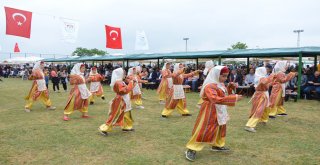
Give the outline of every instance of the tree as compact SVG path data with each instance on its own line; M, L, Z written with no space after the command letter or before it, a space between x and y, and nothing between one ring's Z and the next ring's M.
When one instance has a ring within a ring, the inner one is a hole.
M231 45L231 48L228 48L228 50L237 49L246 49L249 47L244 43L238 42L235 44Z
M76 56L74 55L81 56L87 56L100 55L104 55L109 54L105 51L101 50L94 48L95 49L90 49L79 47L72 53L72 56Z

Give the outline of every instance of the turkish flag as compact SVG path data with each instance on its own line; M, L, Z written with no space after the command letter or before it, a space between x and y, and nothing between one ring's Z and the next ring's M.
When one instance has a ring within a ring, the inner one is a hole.
M122 49L122 44L121 33L121 29L116 27L112 27L107 25L105 25L106 33L106 39L107 41L106 46L107 48L118 49Z
M14 49L15 54L16 52L20 52L20 50L18 44L19 43L16 43Z
M6 34L9 35L19 36L27 38L30 38L31 28L32 12L17 9L6 7L5 6L6 20Z

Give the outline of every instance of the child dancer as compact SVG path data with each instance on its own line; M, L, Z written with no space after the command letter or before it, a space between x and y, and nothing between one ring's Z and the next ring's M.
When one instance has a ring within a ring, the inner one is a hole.
M283 116L287 115L286 112L286 111L283 106L283 103L285 95L285 83L289 81L294 78L297 74L297 73L292 72L287 75L285 75L285 71L287 70L288 66L288 62L286 61L278 61L275 66L273 72L275 74L274 76L274 80L272 85L272 89L270 97L269 117L271 118L275 118L276 115Z
M174 66L174 73L172 74L173 84L173 88L171 88L167 99L165 107L162 112L162 117L165 118L166 118L171 115L171 114L175 108L177 108L179 113L183 116L191 116L191 115L187 109L186 106L186 101L185 94L183 89L183 85L184 78L192 77L195 73L199 73L200 72L199 70L192 72L188 74L184 74L184 68L182 64L178 63L177 62Z
M169 93L169 90L173 87L173 83L171 75L172 75L171 71L170 70L170 63L165 63L162 69L161 74L162 76L161 81L157 90L157 92L159 95L159 103L161 104L165 104L165 101Z
M145 108L142 105L142 96L141 87L139 83L144 83L148 81L146 80L141 80L141 77L139 75L138 68L140 68L140 66L136 67L134 67L129 69L127 77L128 82L129 81L134 80L138 82L133 88L130 94L130 97L133 102L136 106L136 108L143 109Z
M229 71L227 67L223 66L215 66L209 73L206 79L203 84L200 95L204 101L201 106L196 122L193 129L192 136L186 146L188 150L185 153L186 158L191 161L194 161L196 157L196 152L202 150L206 143L212 146L211 151L229 151L229 149L225 147L226 128L226 124L229 119L227 111L227 105L234 106L236 101L243 97L240 95L231 95L227 96L227 90L224 84L227 78Z
M88 90L86 86L86 82L84 77L85 65L80 63L76 63L71 71L70 80L70 85L74 85L70 91L68 99L67 104L64 109L64 115L63 120L67 121L70 120L69 115L75 110L79 110L82 114L82 118L89 118L88 114L88 102L89 98L91 95L90 91Z
M252 106L251 111L248 122L247 123L245 129L246 130L250 132L256 132L255 128L258 123L260 122L264 124L268 121L268 112L266 108L268 107L269 101L269 95L268 90L273 80L274 75L272 73L271 75L267 77L267 71L265 67L260 67L256 69L254 82L255 92L251 99L252 101Z
M101 97L102 100L106 100L105 99L103 92L103 88L100 82L104 80L104 79L98 72L97 74L97 69L96 67L92 67L90 72L89 77L87 80L88 82L92 82L90 84L90 91L92 94L90 98L90 103L91 105L94 104L94 96Z
M45 76L43 72L44 67L44 63L43 61L39 61L34 65L31 76L29 78L30 80L34 80L31 88L29 92L28 96L24 97L27 102L27 104L25 106L25 112L30 112L34 101L36 101L40 99L46 106L48 110L54 110L57 108L52 106L51 107L51 102L49 98L49 92L47 86L46 88Z
M119 69L115 69L112 73L111 82L110 86L116 94L114 98L110 103L109 116L105 123L101 125L98 129L101 134L105 136L112 130L113 126L117 125L121 126L123 131L133 131L133 120L131 114L131 105L129 93L137 83L135 80L129 80L129 84L127 86L123 80L124 76L124 72L122 68L117 68Z

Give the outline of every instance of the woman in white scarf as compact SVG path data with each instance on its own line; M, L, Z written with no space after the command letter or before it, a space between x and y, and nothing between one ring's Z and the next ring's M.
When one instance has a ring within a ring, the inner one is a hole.
M29 78L30 80L34 80L31 89L25 99L27 102L25 106L25 112L30 112L31 110L31 108L34 102L40 99L46 106L47 108L47 110L54 110L57 108L52 106L51 105L51 101L49 98L49 92L46 86L45 79L43 71L44 67L44 62L42 61L37 61L32 70L32 74Z
M206 61L205 66L205 70L204 68L203 74L206 76L209 71L214 67L214 64L212 60L208 61Z
M209 72L214 66L214 64L212 60L208 61L206 61L205 65L205 69L204 69L203 74L204 76L208 76L207 75ZM200 107L203 102L202 98L200 98L197 104L198 107L200 108Z
M268 113L267 109L269 102L269 95L268 90L273 80L275 74L271 74L271 75L267 77L267 71L265 67L260 67L256 69L254 82L255 92L251 99L252 101L252 107L250 113L249 119L246 125L245 130L249 131L250 132L256 132L255 128L258 123L260 122L265 125L268 120Z
M215 66L209 73L202 87L200 94L204 101L199 112L196 122L193 129L192 136L186 146L188 150L185 152L187 160L194 161L195 157L197 151L201 151L205 145L209 143L212 146L211 151L229 151L229 149L225 147L226 123L229 118L226 107L229 106L235 106L236 101L243 97L240 95L231 95L227 96L227 91L224 82L226 81L229 71L227 67L223 66Z
M130 68L128 72L127 79L128 81L132 81L133 80L138 82L134 87L131 93L130 92L131 99L136 106L136 108L143 109L145 108L142 105L142 98L141 85L140 87L139 83L145 83L149 81L145 80L141 80L141 78L139 74L141 71L141 67L139 66L131 68Z
M170 89L169 93L167 98L165 107L162 112L162 117L166 118L166 117L170 116L173 111L177 108L178 112L179 113L183 116L191 116L191 115L187 109L186 106L186 100L184 91L183 86L184 79L189 77L193 77L194 75L195 74L200 72L199 70L192 72L188 74L184 74L184 68L182 64L180 63L176 63L174 66L174 71L172 75L171 74L173 81L173 88Z
M79 110L82 114L82 118L89 118L88 114L88 110L89 98L91 96L91 92L87 89L86 85L86 81L84 77L85 65L81 63L76 63L71 71L70 80L70 85L74 85L73 86L70 92L66 106L64 109L64 115L63 120L66 121L70 120L69 115L73 113L74 110Z
M292 72L287 75L285 75L285 72L288 68L288 62L286 61L278 61L275 66L273 72L275 74L274 81L272 85L272 89L270 97L269 117L271 118L275 118L276 114L278 116L287 116L286 111L283 106L284 99L285 95L285 83L289 81L294 78L297 74Z
M112 89L116 94L116 95L113 100L110 101L109 117L108 118L105 123L100 126L98 130L101 134L105 136L112 130L113 126L117 125L121 126L123 131L133 131L133 120L131 114L131 106L129 94L130 92L137 83L138 82L130 80L128 85L127 86L123 80L124 76L124 72L122 68L117 68L119 69L115 69L112 73L111 83L110 85Z
M171 79L171 74L172 74L170 70L170 63L165 63L161 71L161 77L162 75L161 81L157 90L157 92L159 95L159 103L161 104L165 104L165 100L166 100L169 93L170 88L174 87L173 86L172 77Z
M90 105L94 104L95 100L94 99L95 96L99 97L103 100L105 100L105 98L103 92L103 88L100 82L104 80L104 77L97 73L97 69L96 67L92 67L88 78L87 81L88 82L90 82L90 91L92 94L89 100L90 101Z

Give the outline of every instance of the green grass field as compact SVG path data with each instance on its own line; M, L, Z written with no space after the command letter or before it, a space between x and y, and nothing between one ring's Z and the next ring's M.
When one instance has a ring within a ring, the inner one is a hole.
M143 101L145 109L141 110L134 109L132 113L135 121L134 126L136 132L124 133L117 126L106 138L100 135L96 129L107 120L108 103L114 95L108 86L103 87L107 102L97 98L95 105L89 106L89 114L94 118L86 119L80 118L81 114L77 111L71 115L71 120L67 122L62 120L63 110L68 96L66 92L52 93L52 84L49 84L51 102L58 108L54 111L47 111L39 101L34 105L30 113L24 112L24 96L28 93L32 82L19 79L5 79L0 84L0 164L68 164L164 164L192 164L184 158L185 145L188 141L199 109L195 106L198 100L198 93L187 93L188 108L194 116L190 117L182 117L176 112L168 119L160 118L163 105L158 104L156 90L144 90ZM211 152L209 146L197 154L197 158L194 164L320 164L320 110L318 101L307 101L303 100L296 102L291 101L284 103L289 116L278 118L269 122L267 126L258 126L255 134L244 131L244 126L247 121L250 108L249 97L238 103L237 108L229 107L229 113L231 117L227 127L227 140L225 145L233 150L228 153L217 153Z

